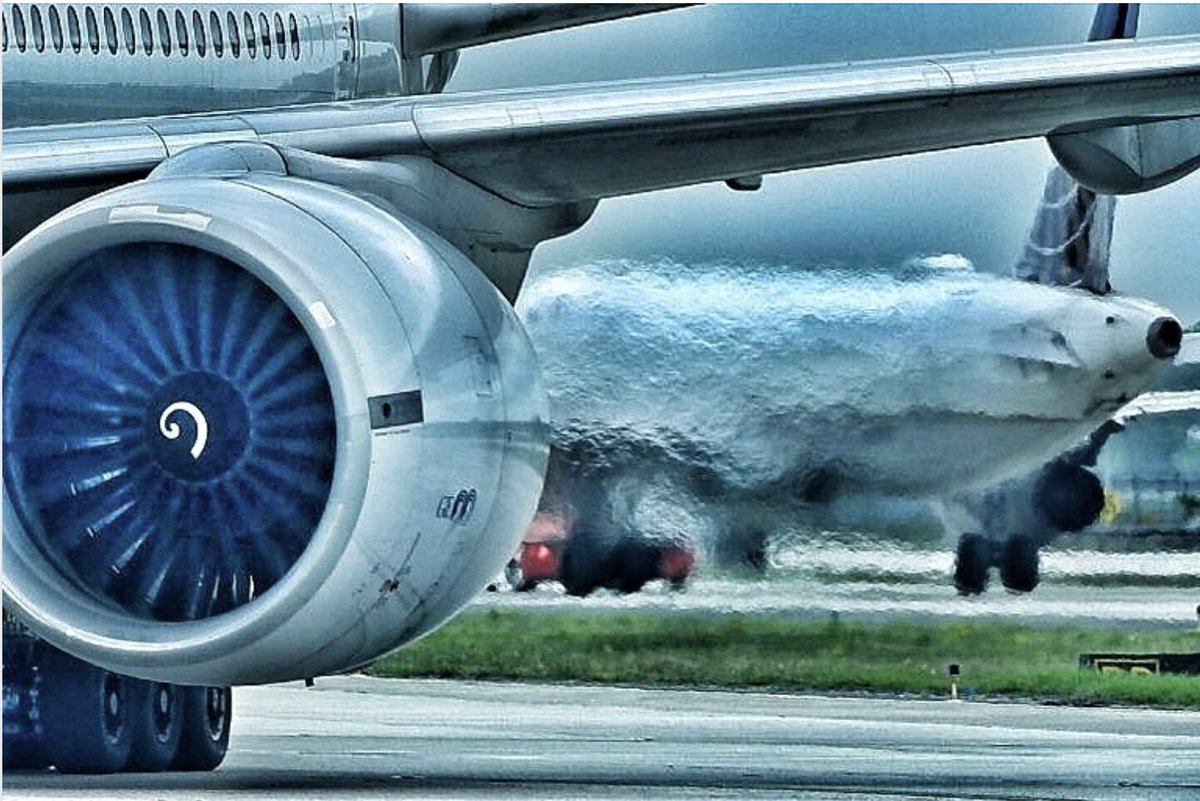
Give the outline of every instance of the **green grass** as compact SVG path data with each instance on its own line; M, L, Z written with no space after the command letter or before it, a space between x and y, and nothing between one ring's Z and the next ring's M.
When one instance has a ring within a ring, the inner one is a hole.
M1155 575L1115 573L1111 574L1083 574L1055 576L1053 580L1056 585L1102 588L1134 588L1191 589L1197 586L1197 577L1193 575Z
M1200 709L1200 677L1103 675L1078 670L1078 655L1088 652L1192 652L1200 650L1200 635L1195 632L1136 632L1083 628L1035 628L1003 623L976 622L867 624L833 619L825 622L795 621L772 617L629 614L583 614L492 610L467 613L416 645L379 661L370 671L379 676L572 681L644 685L752 688L797 691L865 692L940 695L947 693L946 666L960 663L964 691L991 698L1026 698L1070 704L1114 703Z

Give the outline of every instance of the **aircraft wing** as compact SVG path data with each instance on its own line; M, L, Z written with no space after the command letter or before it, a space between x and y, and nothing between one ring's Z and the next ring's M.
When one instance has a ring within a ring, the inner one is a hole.
M1119 410L1114 419L1122 423L1134 418L1150 414L1159 414L1177 412L1200 412L1200 391L1169 391L1144 393Z
M1193 334L1185 334L1183 338L1180 351L1175 358L1174 363L1177 365L1185 365L1200 364L1200 333Z
M837 65L416 98L358 101L261 110L8 130L4 134L4 192L103 185L146 174L162 160L192 146L211 142L258 141L339 157L425 156L498 195L525 206L547 206L718 180L997 141L1200 116L1200 36L1187 36Z

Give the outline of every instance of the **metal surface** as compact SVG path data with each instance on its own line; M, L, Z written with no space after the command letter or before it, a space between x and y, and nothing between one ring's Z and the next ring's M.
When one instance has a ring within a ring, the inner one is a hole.
M265 285L237 266L210 253L177 246L139 245L102 250L82 261L33 314L10 353L5 380L4 481L27 530L39 532L37 545L69 578L77 591L97 593L131 614L159 621L207 618L249 602L282 579L308 545L329 497L334 451L334 414L324 371L298 319Z
M5 132L5 189L149 170L156 159L184 145L227 140L232 134L336 156L426 155L482 186L524 205L544 205L645 191L705 181L1125 123L1200 114L1200 37L1176 37L825 67L777 70L405 100L379 100L175 119L113 122L101 128L51 127Z
M55 7L63 33L60 46L20 47L12 36L4 53L4 113L6 126L269 106L400 93L399 48L399 12L396 5L367 7L358 12L353 4L266 5L188 4L165 6L48 5L44 4L4 4L5 23L12 32L17 18ZM122 17L129 13L130 27L115 23L110 36L103 23L103 14L111 9ZM94 38L88 36L93 24L97 30Z
M680 7L676 5L640 3L631 4L605 3L590 4L584 3L539 3L529 4L511 3L491 5L474 4L407 3L401 5L403 54L406 58L489 43L596 22L618 19Z
M45 386L25 384L11 372L41 301L58 293L72 304L71 275L88 255L128 243L160 242L212 253L266 285L274 299L259 318L270 322L270 309L291 311L316 352L332 399L337 433L328 501L306 548L274 586L250 603L199 619L150 620L64 570L58 557L73 557L70 533L48 540L39 520L19 513L18 499L44 479L6 473L4 508L4 603L38 634L75 655L126 673L163 681L224 685L317 675L351 668L434 628L472 598L508 559L532 516L545 468L546 408L530 344L509 305L466 258L421 225L396 218L342 190L265 171L236 178L160 177L85 201L25 239L4 256L6 389L25 395L5 398L6 414L50 399L85 410L99 392L68 371L48 371ZM185 395L152 393L128 413L157 449L171 449L169 464L187 480L200 480L207 459L230 455L229 429L287 451L287 432L250 432L211 410L229 395L218 381L191 386L190 367L167 359L159 366ZM166 352L188 341L169 292L157 292L152 281L134 304L111 304L110 315L150 320L145 342ZM96 469L59 459L50 486L74 487L94 510L116 509L120 487L89 482ZM421 391L423 419L372 430L370 400ZM160 565L188 559L189 539L154 536L178 522L169 511L150 516L151 540L176 551L153 561ZM198 304L190 314L199 337L228 323L236 298L227 303ZM255 325L227 327L235 363L254 361ZM123 363L109 338L93 335L77 344L100 365ZM111 434L107 421L85 413L71 418L71 436L87 439ZM206 449L193 462L171 437L174 424L186 446L200 446L195 420L209 413ZM302 489L294 480L263 476L259 488L286 498ZM115 547L117 530L99 521L83 534ZM139 280L135 261L112 266L122 280ZM453 514L440 515L444 497L470 496ZM244 486L229 487L237 502L254 503Z
M630 4L453 4L186 4L169 6L46 4L18 3L3 6L4 37L4 119L8 127L167 114L264 107L441 91L453 71L458 48L669 9L670 5ZM50 36L15 35L32 26ZM421 56L438 52L432 65L421 64Z
M1049 145L1057 160L1081 182L1099 192L1119 194L1147 191L1170 183L1200 167L1200 120L1193 118L1106 129L1083 133L1050 136Z

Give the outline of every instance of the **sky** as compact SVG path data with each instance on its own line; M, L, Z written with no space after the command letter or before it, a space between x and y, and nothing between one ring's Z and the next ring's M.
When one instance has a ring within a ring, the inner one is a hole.
M736 194L719 183L604 201L592 220L579 232L540 247L533 258L535 272L612 257L652 258L668 256L684 261L740 260L811 267L828 264L888 269L918 255L959 252L985 271L1007 273L1020 250L1052 158L1040 139L768 176L761 192ZM690 8L477 48L464 52L448 91L566 83L1070 43L1084 39L1094 5L718 5ZM1200 319L1200 228L1194 214L1200 206L1200 174L1194 174L1169 187L1119 201L1113 243L1112 281L1117 290L1150 298L1171 308L1188 324ZM1143 5L1140 37L1200 33L1200 5Z

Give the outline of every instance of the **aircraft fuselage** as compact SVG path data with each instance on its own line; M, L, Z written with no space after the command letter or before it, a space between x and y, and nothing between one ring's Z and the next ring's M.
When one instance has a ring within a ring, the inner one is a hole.
M652 273L591 282L587 273L566 272L533 283L518 306L539 349L560 447L582 440L611 441L618 460L622 443L657 453L668 461L717 471L724 485L746 488L792 483L801 493L818 476L823 489L854 494L943 495L992 482L1042 463L1070 446L1146 387L1166 362L1148 351L1148 331L1169 313L1149 302L1115 295L1100 297L1079 289L1055 288L964 272L905 279L834 272L804 272L769 283L697 270L676 281ZM773 285L771 296L746 290Z
M406 86L400 45L399 5L309 4L266 5L188 4L167 6L20 3L3 7L4 125L10 127L287 105L415 93L414 86Z

